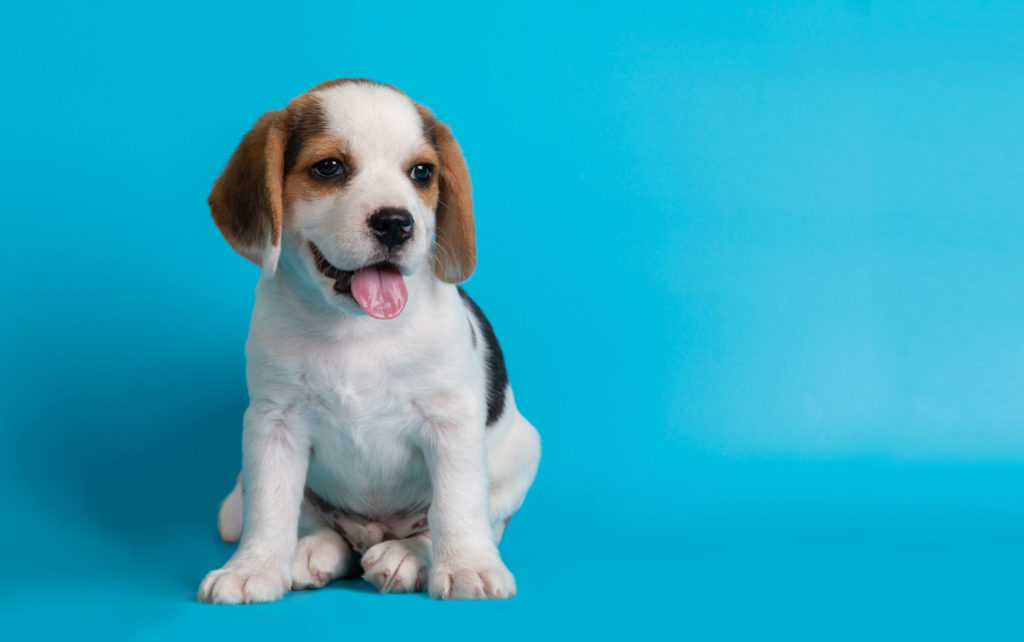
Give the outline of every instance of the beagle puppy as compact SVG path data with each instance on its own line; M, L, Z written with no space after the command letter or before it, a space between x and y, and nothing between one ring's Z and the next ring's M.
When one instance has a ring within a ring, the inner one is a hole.
M476 260L470 183L466 163L448 127L396 88L364 79L342 79L324 83L260 118L240 143L208 197L214 221L233 249L261 267L246 349L250 403L243 420L243 470L219 512L220 536L240 543L229 561L203 579L197 597L212 604L277 601L286 591L320 587L338 577L360 572L382 592L426 591L437 598L509 598L517 585L496 548L511 515L520 507L537 471L541 443L536 429L517 411L495 333L479 307L457 284L471 276Z

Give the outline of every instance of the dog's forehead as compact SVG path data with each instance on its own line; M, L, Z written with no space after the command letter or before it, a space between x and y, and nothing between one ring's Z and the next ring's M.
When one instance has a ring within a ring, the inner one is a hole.
M316 95L325 117L328 132L346 141L352 153L358 156L407 156L416 152L424 140L422 120L413 102L402 93L388 86L361 82L350 82L319 90Z

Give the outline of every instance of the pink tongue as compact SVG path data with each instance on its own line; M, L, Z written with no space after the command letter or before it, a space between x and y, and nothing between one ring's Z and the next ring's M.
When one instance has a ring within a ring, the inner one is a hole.
M364 311L370 316L377 319L391 319L397 316L403 309L407 300L407 292L402 275L395 266L387 264L380 264L362 268L354 273L351 285L352 294Z

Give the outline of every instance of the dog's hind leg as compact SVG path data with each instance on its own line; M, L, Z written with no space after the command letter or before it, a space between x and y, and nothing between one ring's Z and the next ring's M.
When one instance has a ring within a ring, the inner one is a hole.
M350 574L356 567L355 556L349 543L327 524L314 506L304 499L300 512L299 537L292 569L292 590L302 590L322 587L334 579Z
M510 519L521 506L530 487L534 480L540 457L540 437L535 428L513 408L506 408L506 414L499 423L488 430L501 431L500 438L489 450L490 494L489 499L493 538L496 543L500 542Z
M240 471L235 487L221 503L218 514L218 530L223 541L230 543L238 542L240 538L243 524L243 476Z

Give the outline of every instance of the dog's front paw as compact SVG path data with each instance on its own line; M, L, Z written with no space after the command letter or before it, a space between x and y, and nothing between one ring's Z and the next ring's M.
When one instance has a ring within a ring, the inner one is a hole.
M291 583L288 573L271 564L262 564L245 561L229 561L225 566L208 574L201 583L198 594L198 599L205 603L226 604L257 603L274 601L281 598Z
M485 557L482 561L473 562L468 560L457 559L447 563L436 564L430 573L429 586L429 594L433 597L443 599L505 599L513 597L516 592L515 579L497 555Z

